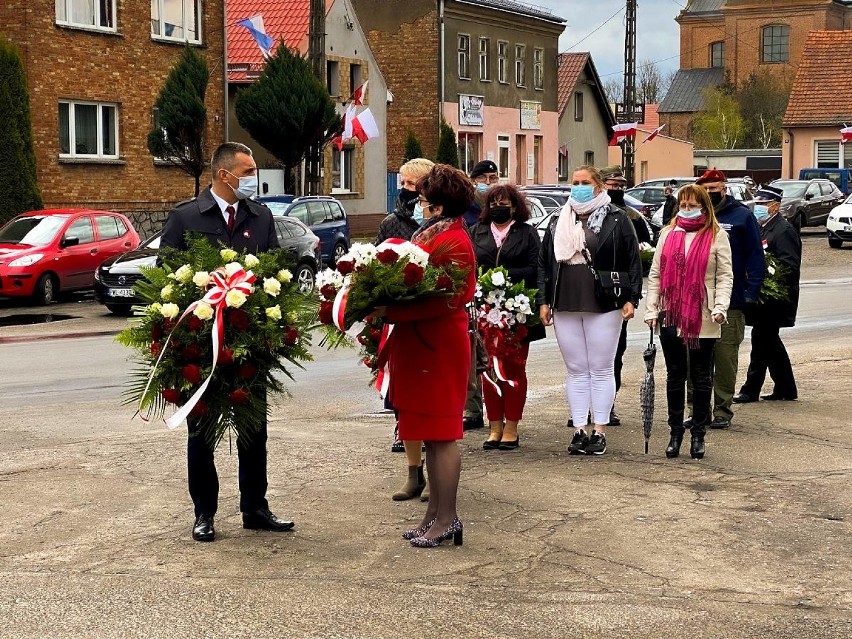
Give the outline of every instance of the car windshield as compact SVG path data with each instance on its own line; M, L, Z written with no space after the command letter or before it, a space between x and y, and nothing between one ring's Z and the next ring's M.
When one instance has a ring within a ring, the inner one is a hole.
M783 197L788 198L794 198L801 197L804 193L808 185L806 182L794 182L792 183L777 183L772 185L782 189Z
M290 203L276 202L263 202L272 212L276 216L284 216L291 205Z
M55 238L59 230L69 217L65 215L53 215L51 216L27 216L19 217L13 220L0 230L0 243L13 244L21 244L35 246L44 246L50 244Z

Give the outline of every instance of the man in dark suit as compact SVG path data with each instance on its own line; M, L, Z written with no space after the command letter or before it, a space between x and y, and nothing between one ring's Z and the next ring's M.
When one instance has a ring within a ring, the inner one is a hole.
M784 277L788 295L786 300L768 299L746 313L746 321L753 326L751 337L752 350L746 379L739 392L732 400L737 403L757 402L768 370L775 385L771 394L760 396L765 400L796 400L798 394L790 360L780 336L780 328L794 326L798 307L801 265L802 245L799 233L779 212L783 191L770 185L761 188L755 198L754 214L761 228L761 234L766 252L772 254L784 268Z
M239 143L224 143L214 150L211 162L212 184L201 192L198 197L177 205L169 214L163 228L160 246L184 250L188 248L186 236L188 232L201 233L212 245L228 247L241 252L259 253L279 248L274 221L270 210L264 205L249 199L257 190L257 170L251 149ZM244 528L277 531L292 530L294 522L280 519L269 510L266 498L267 482L267 422L265 413L260 428L247 443L238 437L240 506ZM214 453L197 418L189 417L187 421L189 438L187 451L189 491L195 507L195 521L192 532L195 541L211 541L215 538L214 521L218 498L218 478L214 461Z

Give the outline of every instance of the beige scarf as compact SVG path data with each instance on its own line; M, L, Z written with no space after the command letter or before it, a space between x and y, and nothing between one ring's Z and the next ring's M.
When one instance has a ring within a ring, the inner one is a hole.
M608 212L608 207L611 201L607 191L603 191L589 202L581 203L571 199L562 207L554 232L554 253L557 261L569 264L581 264L585 262L582 252L586 245L583 226L578 219L578 215L586 215L590 213L587 224L592 232L599 233L604 218Z

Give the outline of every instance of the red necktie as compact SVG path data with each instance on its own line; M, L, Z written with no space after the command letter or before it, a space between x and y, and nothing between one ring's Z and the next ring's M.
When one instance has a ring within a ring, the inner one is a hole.
M226 212L228 215L227 226L229 233L233 231L235 218L235 211L234 207L230 205L226 207Z

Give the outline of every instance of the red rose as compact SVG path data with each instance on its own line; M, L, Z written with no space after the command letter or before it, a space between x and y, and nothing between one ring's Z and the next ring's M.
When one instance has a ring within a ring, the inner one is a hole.
M157 324L152 328L151 333L151 341L157 342L161 340L163 336L163 330L161 325Z
M196 331L202 328L204 322L200 319L194 315L190 315L189 319L187 321L188 328L193 331Z
M436 284L436 289L447 290L451 290L453 286L453 280L449 275L443 274L438 277Z
M337 293L337 289L331 284L326 284L321 287L320 293L324 299L328 300L333 300Z
M230 309L229 314L229 324L234 328L241 331L248 329L250 322L248 314L244 311L240 309Z
M329 301L324 301L320 303L319 318L320 322L327 325L331 325L333 320L333 302Z
M377 360L373 357L365 357L362 361L363 364L371 369L375 367L377 363Z
M424 269L418 265L413 263L407 263L403 270L404 280L404 284L409 287L413 287L422 281L424 273Z
M396 251L389 248L377 253L377 260L383 264L388 265L396 263L399 257Z
M429 261L435 266L440 267L447 266L452 264L452 258L446 253L441 253L436 255L430 255Z
M162 350L162 345L158 342L152 342L150 346L150 350L151 354L155 357L159 356Z
M515 333L518 340L524 340L528 334L528 330L526 326L522 324L518 324L515 329Z
M233 363L234 359L234 352L230 349L221 349L219 353L218 362L219 364L226 365Z
M371 341L376 343L380 342L381 338L382 331L377 329L371 329L370 332L369 336Z
M284 335L283 340L284 344L290 346L294 346L298 342L299 334L297 329L293 327L286 327L284 330Z
M257 373L257 367L252 364L244 364L239 367L238 373L239 377L243 379L248 380L252 379Z
M354 269L355 265L354 260L346 259L340 259L336 264L336 268L341 274L346 275L351 273Z
M365 346L369 343L369 339L367 337L363 335L358 335L357 340L360 344Z
M202 353L201 347L197 344L191 344L183 349L182 354L183 358L187 360L192 361L199 359Z
M251 394L245 389L240 388L233 391L229 396L229 400L234 404L243 404L247 402Z
M194 364L187 364L182 369L182 373L184 378L188 382L192 384L198 384L201 380L201 371L200 367Z
M180 400L180 393L177 389L170 388L164 389L161 392L162 397L168 402L174 404L178 404Z
M190 411L190 415L198 417L205 416L208 412L208 407L203 401L199 401Z
M162 324L162 330L169 332L174 329L176 323L174 320L170 319L165 319Z

